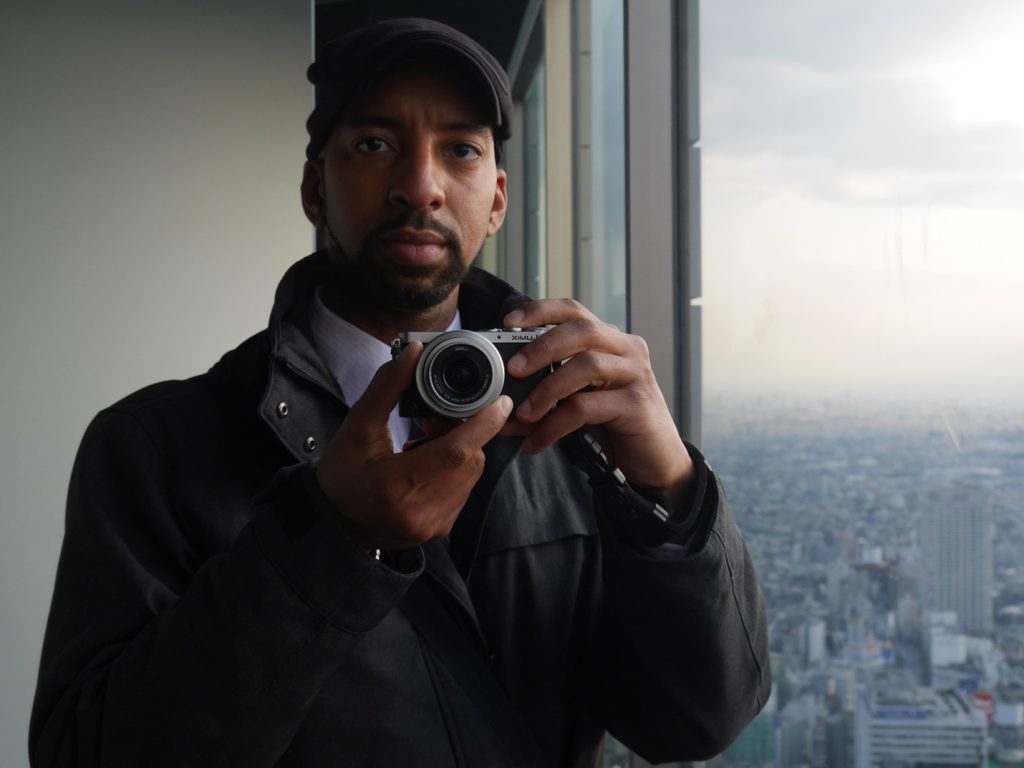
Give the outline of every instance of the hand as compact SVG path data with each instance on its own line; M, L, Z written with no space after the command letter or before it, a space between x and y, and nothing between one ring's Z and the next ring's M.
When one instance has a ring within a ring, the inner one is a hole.
M543 379L517 408L516 417L527 433L522 450L537 453L580 427L589 426L611 459L633 483L662 489L672 500L683 499L695 472L689 456L681 440L651 367L647 344L641 337L625 333L602 321L573 299L532 301L504 318L505 325L523 327L555 325L524 348L508 362L508 373L522 378L558 361L566 361L553 373Z
M408 452L394 454L387 419L403 392L411 385L416 364L423 349L421 342L412 342L397 359L381 366L362 398L355 403L316 468L317 481L338 512L353 525L368 548L403 549L449 533L484 466L483 446L501 430L511 410L511 400L505 395L473 417Z

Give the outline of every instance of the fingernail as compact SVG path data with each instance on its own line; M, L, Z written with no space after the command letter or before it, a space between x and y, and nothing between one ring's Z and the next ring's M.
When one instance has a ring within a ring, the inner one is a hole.
M524 400L520 405L517 412L520 417L527 418L531 415L533 409L529 401L530 400Z
M503 395L498 398L499 410L503 416L507 416L511 413L513 405L511 398L506 395Z
M515 326L520 324L525 317L525 313L519 309L511 311L504 319L505 326Z
M526 357L520 353L518 353L509 360L508 369L512 372L522 370L526 365Z

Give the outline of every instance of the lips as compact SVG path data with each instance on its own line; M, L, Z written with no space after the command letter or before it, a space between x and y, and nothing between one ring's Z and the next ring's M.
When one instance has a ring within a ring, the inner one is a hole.
M442 234L432 230L426 229L402 228L383 233L380 237L381 241L403 243L415 245L442 245L446 244L447 240Z
M432 264L444 256L447 246L447 239L439 233L431 230L408 228L403 228L389 231L379 236L378 240L384 252L391 258L401 264L422 266Z

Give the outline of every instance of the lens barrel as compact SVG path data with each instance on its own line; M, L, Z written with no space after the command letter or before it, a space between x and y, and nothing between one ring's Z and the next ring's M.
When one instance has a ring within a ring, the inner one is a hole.
M494 344L479 334L468 331L450 331L439 335L427 344L417 365L415 380L417 389L426 406L441 415L453 418L466 418L482 410L499 396L504 384L504 361Z

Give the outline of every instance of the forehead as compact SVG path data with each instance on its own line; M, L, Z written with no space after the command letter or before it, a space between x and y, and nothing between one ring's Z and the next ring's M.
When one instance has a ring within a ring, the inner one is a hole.
M477 78L465 66L444 57L423 57L406 58L383 71L367 88L364 94L342 118L341 123L359 122L369 114L384 108L392 112L411 111L457 111L462 121L490 127L494 118L487 113L488 95Z

